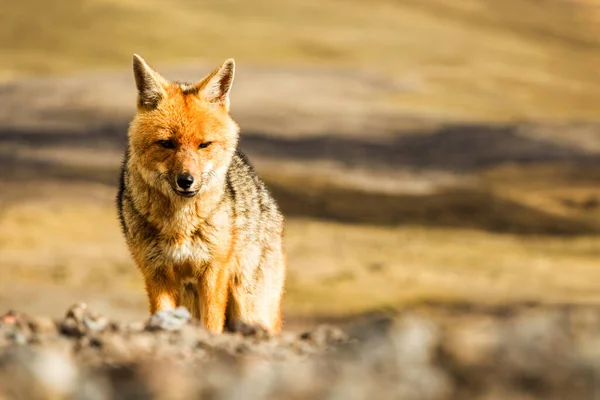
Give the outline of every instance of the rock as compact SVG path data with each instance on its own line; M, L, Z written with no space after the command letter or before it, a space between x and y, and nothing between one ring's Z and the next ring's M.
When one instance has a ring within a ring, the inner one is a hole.
M74 319L74 320L78 322L82 322L88 307L87 304L83 303L76 303L70 308L69 309L66 314L66 318Z
M109 327L109 323L108 319L97 313L89 309L85 303L77 303L68 310L64 319L60 324L60 331L65 335L79 338L84 336L89 332L99 332L103 331Z
M16 324L18 315L14 310L9 310L2 318L0 321L3 324Z
M146 329L151 331L156 330L165 330L169 331L178 330L183 326L190 322L192 317L187 308L181 306L172 310L161 310L154 314L149 320L146 326Z
M328 325L321 325L312 331L304 333L300 335L300 339L310 341L314 343L317 347L322 348L328 347L328 346L342 343L348 340L348 336L339 328Z
M86 328L83 322L84 316L87 310L87 305L84 303L78 303L69 308L64 319L60 324L59 328L61 333L65 335L79 338L80 337L84 336L86 332Z
M60 323L60 332L67 336L77 337L81 337L85 335L85 326L73 318L67 318Z
M23 314L14 311L10 311L2 317L2 321L0 333L2 333L5 341L5 346L11 343L21 345L27 344L32 335L32 332L29 325L27 316Z
M90 315L85 315L83 318L83 323L87 329L94 331L103 331L108 325L108 320L105 318L97 314L92 314Z
M231 325L230 329L232 333L238 333L244 336L249 337L253 337L259 339L266 339L270 337L269 332L261 325L256 323L250 324L238 319L234 321Z

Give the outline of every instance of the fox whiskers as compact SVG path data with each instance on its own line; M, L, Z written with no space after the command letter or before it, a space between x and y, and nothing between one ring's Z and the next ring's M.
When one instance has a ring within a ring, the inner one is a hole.
M221 179L216 173L213 169L209 171L205 172L202 175L202 185L200 191L203 192L209 189L214 186L221 184Z

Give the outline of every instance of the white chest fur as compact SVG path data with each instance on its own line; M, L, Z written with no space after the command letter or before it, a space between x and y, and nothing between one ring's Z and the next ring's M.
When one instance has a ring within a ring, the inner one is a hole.
M180 263L188 263L188 262L197 264L205 262L209 259L209 250L207 244L199 237L189 237L178 241L165 241L161 247L163 257L168 261L179 264Z
M209 247L203 234L199 234L200 228L194 223L197 223L196 209L191 204L181 208L166 218L162 218L159 237L156 243L162 257L167 264L178 264L187 263L200 264L209 260Z

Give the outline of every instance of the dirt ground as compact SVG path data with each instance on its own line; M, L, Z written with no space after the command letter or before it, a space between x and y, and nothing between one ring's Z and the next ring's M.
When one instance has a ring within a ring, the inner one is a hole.
M307 331L270 336L256 327L240 326L234 333L212 334L203 329L197 320L189 321L190 314L184 308L157 313L152 318L132 323L109 319L88 307L77 305L55 320L42 316L32 316L14 312L0 318L0 399L161 399L168 400L198 398L233 399L324 399L329 398L431 400L454 399L474 400L483 399L591 399L597 394L600 369L598 365L600 314L598 306L544 306L537 304L517 304L510 306L487 306L430 304L396 313L373 315L356 320L342 329L329 325L319 325Z

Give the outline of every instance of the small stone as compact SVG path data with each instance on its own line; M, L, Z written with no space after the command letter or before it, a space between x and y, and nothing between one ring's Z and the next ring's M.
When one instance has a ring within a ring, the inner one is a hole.
M120 332L124 331L124 324L117 322L116 322L113 321L108 323L107 330L114 333Z
M60 325L60 332L67 336L77 337L81 337L85 335L85 328L74 319L72 318L66 318Z
M3 316L3 323L5 327L8 331L9 339L16 343L23 344L27 342L32 333L28 321L27 316L16 312L11 310Z
M191 320L191 315L189 311L186 307L182 306L178 307L173 311L173 313L174 315L180 318L187 319L188 321Z
M103 331L108 325L108 321L107 319L103 317L98 315L88 316L87 315L83 317L83 322L86 328L93 331Z
M268 339L270 336L269 332L261 325L256 323L252 324L247 323L241 320L235 320L231 325L231 331L234 333L239 333L243 336L248 337L253 337L260 340Z
M72 318L79 322L81 322L86 312L88 307L87 304L83 303L78 303L74 305L67 311L66 318Z
M14 343L20 345L24 345L28 343L28 340L26 335L19 331L12 332L11 337L10 337Z
M3 324L12 325L17 325L22 324L25 318L23 315L13 310L9 310L2 318L2 322Z
M3 324L16 324L17 320L17 315L18 315L15 311L11 310L10 310L2 317L1 322Z
M160 310L151 317L146 326L146 330L166 330L171 331L179 329L191 320L191 315L187 308L181 306L172 310Z
M80 337L84 336L87 332L102 332L108 327L109 321L104 317L99 314L89 310L85 303L80 303L71 307L68 311L65 318L60 325L60 329L62 333L69 336Z
M342 343L348 340L348 338L345 332L339 328L333 326L327 325L321 325L317 327L317 328L310 332L306 332L300 335L300 339L312 341L314 343L319 347L325 347L329 345Z
M100 348L101 348L103 344L102 339L100 336L94 336L89 338L89 347Z

